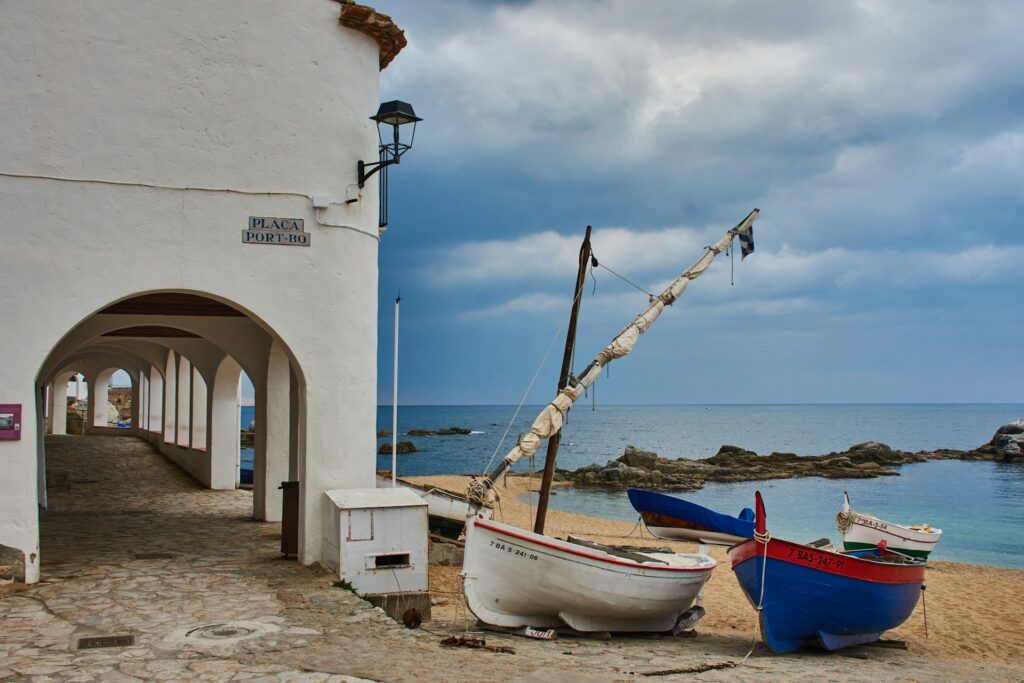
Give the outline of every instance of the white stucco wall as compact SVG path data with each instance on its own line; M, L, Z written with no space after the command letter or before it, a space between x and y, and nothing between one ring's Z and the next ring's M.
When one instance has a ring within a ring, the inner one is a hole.
M0 136L0 173L290 194L191 191L0 176L0 203L6 214L0 241L0 345L6 350L0 368L0 403L22 403L26 414L21 442L0 442L0 544L22 549L28 557L27 579L38 579L35 382L48 353L75 324L115 300L146 291L175 290L209 293L250 311L291 352L305 383L306 424L303 505L309 525L301 535L301 561L319 560L322 491L338 487L373 487L378 242L358 231L318 226L308 195L325 195L343 202L346 187L355 182L357 160L376 158L376 131L368 118L378 106L378 46L367 37L338 24L339 6L330 0L250 0L244 3L212 3L207 0L105 0L87 3L53 0L1 3L0 119L7 134ZM242 244L240 236L249 216L302 217L313 244L307 248ZM372 180L358 203L330 208L324 218L376 235L376 184Z

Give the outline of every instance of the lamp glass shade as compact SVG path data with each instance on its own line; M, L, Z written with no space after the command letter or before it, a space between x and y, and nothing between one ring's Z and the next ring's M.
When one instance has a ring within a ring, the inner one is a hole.
M397 126L409 123L413 123L423 120L416 116L411 104L397 100L393 101L387 102L381 104L376 115L370 118L379 124L382 123Z

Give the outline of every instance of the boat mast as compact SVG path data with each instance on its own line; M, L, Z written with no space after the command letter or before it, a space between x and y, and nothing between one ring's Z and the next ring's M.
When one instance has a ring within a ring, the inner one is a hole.
M579 252L579 264L561 369L557 388L559 392L567 386L570 373L575 343L578 317L587 268L591 259L591 247L590 238L592 228L589 224L586 228L585 236ZM545 464L540 490L534 527L534 532L543 535L546 515L555 468L556 458L560 443L561 431L552 435L548 440Z

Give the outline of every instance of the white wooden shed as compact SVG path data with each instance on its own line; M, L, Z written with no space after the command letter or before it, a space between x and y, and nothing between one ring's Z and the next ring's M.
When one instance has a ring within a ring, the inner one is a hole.
M330 504L325 506L323 547L325 564L337 573L341 579L349 582L358 593L366 595L423 592L428 591L428 505L421 497L407 488L332 489L325 492Z

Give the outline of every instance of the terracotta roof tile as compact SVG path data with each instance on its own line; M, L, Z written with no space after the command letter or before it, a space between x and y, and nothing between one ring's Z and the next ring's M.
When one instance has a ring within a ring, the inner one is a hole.
M341 10L340 23L344 26L360 32L372 38L379 45L379 66L382 71L407 44L404 32L393 21L390 16L378 12L371 7L355 3L354 0L338 0L341 4Z

